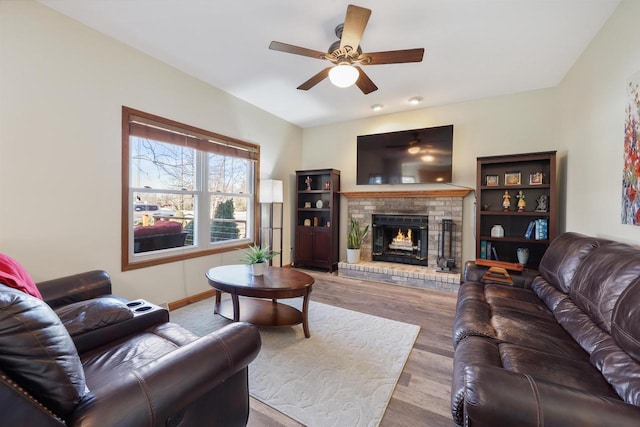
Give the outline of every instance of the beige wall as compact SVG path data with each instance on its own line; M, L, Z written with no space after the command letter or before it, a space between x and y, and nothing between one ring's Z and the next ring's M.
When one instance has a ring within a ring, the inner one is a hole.
M205 129L259 144L262 150L261 177L286 180L285 192L290 192L291 170L298 168L301 156L301 129L254 107L34 2L28 1L1 1L0 10L0 250L18 259L37 281L93 269L104 269L111 273L116 293L128 297L143 297L157 303L173 301L209 289L203 273L210 267L235 260L239 253L206 257L123 273L120 269L121 149L121 106L125 105ZM285 242L290 241L290 228L285 228ZM285 251L284 263L290 262L289 252ZM285 221L291 221L287 203Z
M621 224L621 191L623 160L623 143L627 85L631 75L640 71L640 1L624 0L566 77L558 89L561 106L561 140L568 148L567 164L566 195L567 200L566 229L622 241L633 244L640 244L640 227Z

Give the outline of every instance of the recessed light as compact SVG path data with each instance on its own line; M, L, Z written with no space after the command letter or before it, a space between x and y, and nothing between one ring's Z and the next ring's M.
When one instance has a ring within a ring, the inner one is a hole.
M409 103L413 105L416 105L420 103L423 99L422 97L417 96L409 99Z
M372 110L377 112L382 110L383 106L384 105L379 104L375 104L371 106L371 108Z

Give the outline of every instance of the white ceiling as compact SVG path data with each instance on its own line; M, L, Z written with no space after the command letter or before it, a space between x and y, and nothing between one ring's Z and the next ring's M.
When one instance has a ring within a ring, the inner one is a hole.
M615 0L354 0L354 4L371 9L372 14L361 42L364 53L424 47L425 53L422 63L378 65L363 68L380 90L364 96L356 86L344 89L335 88L327 79L307 92L295 88L331 63L325 61L269 50L269 43L274 40L325 52L336 39L334 28L343 21L349 2L337 0L39 0L44 4L103 33L296 125L308 127L391 113L555 86L559 83L620 2ZM408 99L414 96L423 97L423 102L416 107L409 104ZM385 108L377 114L370 109L373 104L382 104Z

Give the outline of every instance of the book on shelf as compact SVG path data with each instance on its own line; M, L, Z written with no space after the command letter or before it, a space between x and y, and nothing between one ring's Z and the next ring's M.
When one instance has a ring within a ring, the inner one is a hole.
M486 259L492 259L492 243L491 241L487 241L486 252Z
M531 221L529 223L526 231L524 237L528 239L531 238L535 225L536 221Z
M484 240L481 241L480 258L485 259L486 259L487 256L486 251L487 242Z
M493 245L492 250L493 258L494 260L499 261L499 259L496 249L495 245L494 247Z
M548 238L548 222L546 218L541 218L536 220L535 229L535 239L538 240L544 240Z

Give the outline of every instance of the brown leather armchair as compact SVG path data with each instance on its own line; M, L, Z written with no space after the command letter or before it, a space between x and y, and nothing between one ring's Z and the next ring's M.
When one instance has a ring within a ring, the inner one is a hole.
M239 426L246 425L249 412L247 366L258 354L261 344L260 335L255 327L244 323L234 323L204 337L199 337L176 324L169 322L166 310L143 301L127 301L112 295L109 277L105 272L95 271L37 284L45 301L0 284L0 407L3 425L56 426Z

